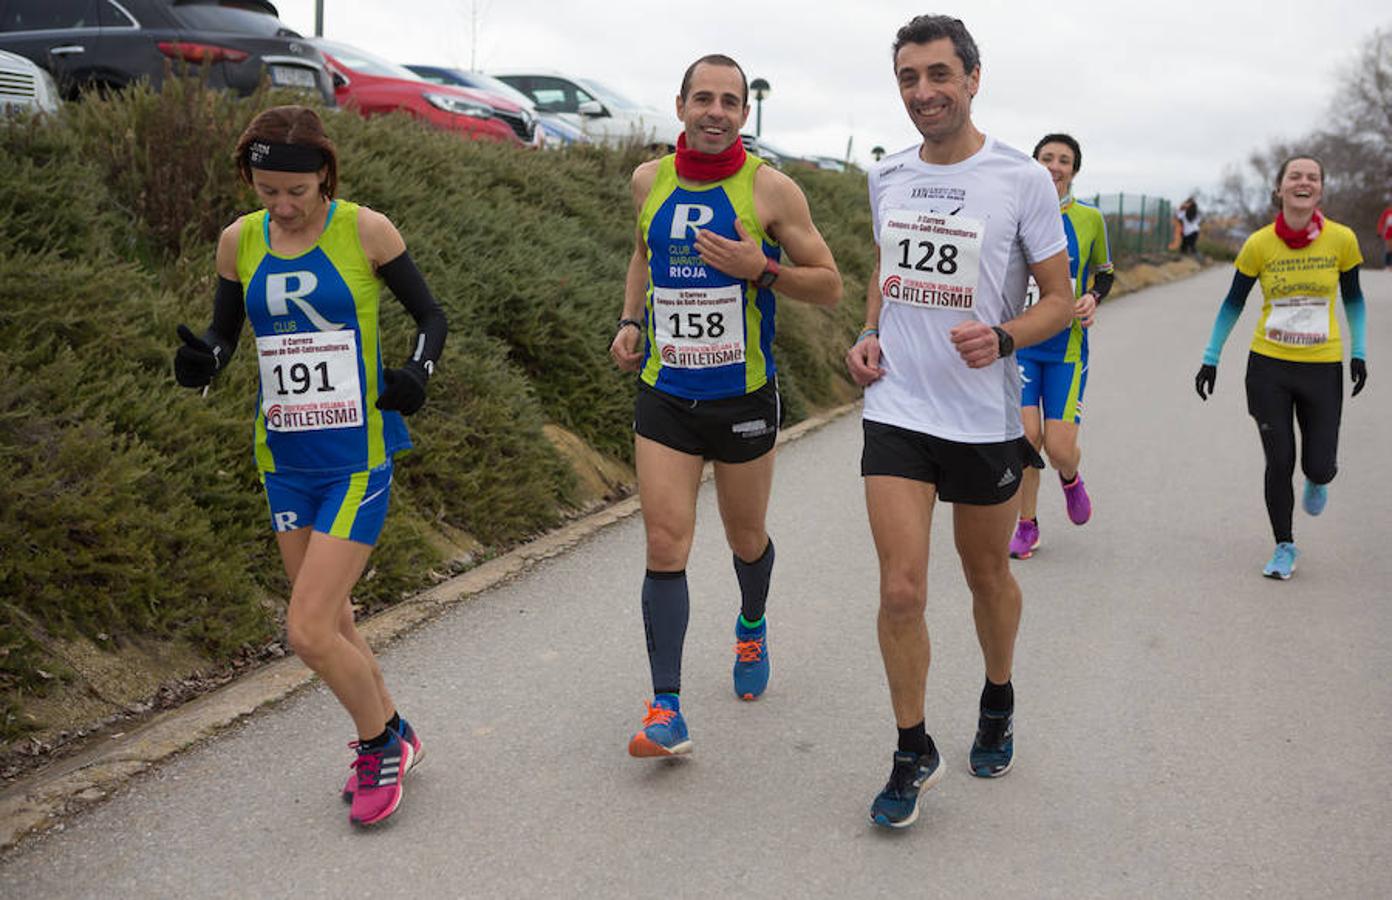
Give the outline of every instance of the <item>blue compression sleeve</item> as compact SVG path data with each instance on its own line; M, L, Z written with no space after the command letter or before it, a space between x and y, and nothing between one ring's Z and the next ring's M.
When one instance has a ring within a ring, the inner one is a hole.
M1356 266L1340 275L1340 285L1350 332L1351 357L1366 359L1366 305L1362 295L1358 275L1359 267Z
M1217 366L1222 348L1239 318L1251 289L1256 282L1255 278L1236 271L1230 289L1221 306L1214 324L1210 339L1203 356L1203 364Z

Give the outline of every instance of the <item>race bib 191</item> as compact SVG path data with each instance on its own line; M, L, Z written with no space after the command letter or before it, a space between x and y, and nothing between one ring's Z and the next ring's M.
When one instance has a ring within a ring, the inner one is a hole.
M267 430L280 432L294 432L357 427L363 423L362 393L358 374L359 356L357 335L352 329L326 332L313 332L257 337L256 342L262 390L262 404Z
M979 262L984 228L981 222L969 218L903 210L892 210L884 216L880 236L880 287L882 296L888 301L917 306L969 310L973 308L978 284Z
M1265 335L1267 340L1289 346L1313 346L1327 342L1329 338L1329 302L1327 298L1302 296L1273 300L1265 322Z
M675 368L697 369L744 363L745 355L743 312L744 306L743 287L739 284L721 287L681 288L653 287L652 297L655 339L663 365Z

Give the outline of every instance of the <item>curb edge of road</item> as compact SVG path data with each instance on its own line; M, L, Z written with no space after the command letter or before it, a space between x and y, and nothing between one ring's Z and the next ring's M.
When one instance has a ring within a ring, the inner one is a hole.
M29 835L61 826L63 819L109 798L134 776L219 733L262 708L290 697L315 679L313 672L295 657L287 656L136 726L131 732L99 737L99 744L58 762L0 791L0 851L9 851ZM359 624L364 638L376 649L440 615L454 605L521 575L537 564L572 549L599 531L638 512L641 506L635 493L417 594ZM858 400L811 417L779 433L778 447L795 441L858 408ZM712 465L706 464L702 482L712 478Z

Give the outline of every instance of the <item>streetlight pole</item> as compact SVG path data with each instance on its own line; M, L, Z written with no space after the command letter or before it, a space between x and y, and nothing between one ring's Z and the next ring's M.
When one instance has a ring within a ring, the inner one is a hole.
M323 37L323 15L324 11L323 6L324 0L316 0L315 5L315 37Z
M768 81L762 78L756 78L750 83L749 88L756 100L756 138L761 136L762 122L762 103L765 97L771 93L771 88Z

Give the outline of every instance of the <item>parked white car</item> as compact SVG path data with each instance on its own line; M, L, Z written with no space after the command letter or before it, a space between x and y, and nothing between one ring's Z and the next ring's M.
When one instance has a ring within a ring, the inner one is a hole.
M532 98L539 110L559 114L577 125L595 142L619 146L632 141L674 149L681 126L674 109L664 112L632 101L610 87L593 79L574 77L555 72L534 70L493 72L494 76Z
M60 96L55 82L51 75L25 57L5 51L0 51L0 115L13 111L33 109L50 112L56 111L60 103Z

